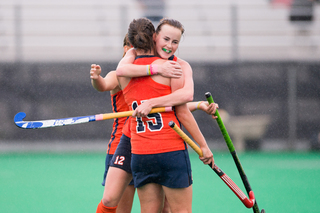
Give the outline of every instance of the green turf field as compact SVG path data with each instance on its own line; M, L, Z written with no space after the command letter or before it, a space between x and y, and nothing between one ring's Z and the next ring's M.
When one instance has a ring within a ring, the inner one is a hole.
M13 154L0 154L0 212L7 213L86 213L95 212L97 204L100 202L103 191L101 184L104 167L104 153L65 153L61 154L51 153L27 153L21 154L15 153ZM267 213L282 213L291 212L304 213L319 212L320 184L320 153L262 153L256 152L239 154L239 158L247 175L256 197L260 209L264 208ZM251 209L247 209L233 193L209 167L202 164L195 153L191 153L191 158L194 182L193 187L193 212L197 213L218 212L243 213L252 211ZM244 191L244 188L230 154L226 152L214 153L216 164ZM140 212L138 199L136 196L132 212Z

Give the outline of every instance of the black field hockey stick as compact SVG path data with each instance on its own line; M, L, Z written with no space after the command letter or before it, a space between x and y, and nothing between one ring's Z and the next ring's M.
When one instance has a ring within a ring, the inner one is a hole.
M15 123L17 127L25 129L32 129L47 128L61 126L78 124L104 120L125 117L132 116L132 115L134 111L122 111L124 112L109 113L92 115L76 117L63 118L46 120L30 121L23 121L23 120L26 116L25 112L20 112L15 115L14 120ZM150 112L149 114L155 113L172 111L172 107L160 107L158 108L153 108Z
M235 148L229 135L222 120L218 111L217 109L215 115L217 118L216 120L223 136L226 143L231 154L233 158L235 163L238 170L243 183L248 194L253 191L250 185L247 177L244 171L236 152ZM208 92L204 94L206 98L209 103L209 104L214 103L212 96L210 92ZM253 206L253 212L256 213L260 213L260 211L256 199L255 202ZM263 209L262 208L261 213L265 213L265 210Z
M213 170L226 184L235 194L247 208L251 208L254 205L255 201L254 193L251 191L249 194L249 200L247 197L237 185L236 185L215 163L213 169L212 167L212 163L208 164ZM173 121L169 121L169 126L177 133L178 133L183 140L201 157L203 156L202 150L178 127Z

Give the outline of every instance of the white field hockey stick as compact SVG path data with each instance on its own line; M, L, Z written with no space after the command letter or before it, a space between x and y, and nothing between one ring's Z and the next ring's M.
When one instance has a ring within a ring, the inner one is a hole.
M252 208L255 202L255 199L253 191L250 191L249 196L249 200L247 197L237 185L233 182L231 178L224 173L215 163L213 169L213 170L225 183L234 193L241 201L247 208ZM169 121L169 126L178 133L183 140L201 157L203 156L202 150L191 140L189 136L187 136L173 121ZM212 163L210 163L209 165L211 169L212 167Z
M132 115L134 111L123 111L125 112L110 113L91 115L87 116L73 117L57 119L44 120L34 121L23 121L23 120L26 116L25 112L20 112L15 115L14 120L15 124L20 128L27 129L34 129L45 128L61 126L78 124L104 120L125 117L132 116ZM172 107L160 107L158 108L153 108L150 112L149 114L156 113L172 111Z

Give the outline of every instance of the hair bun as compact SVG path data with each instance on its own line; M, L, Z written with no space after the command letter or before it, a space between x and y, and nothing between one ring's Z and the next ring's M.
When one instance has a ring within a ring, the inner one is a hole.
M143 50L146 52L150 52L153 48L153 34L155 33L155 29L152 23L149 19L145 18L141 18L139 19L135 19L130 23L128 31L128 37L130 42L134 48Z

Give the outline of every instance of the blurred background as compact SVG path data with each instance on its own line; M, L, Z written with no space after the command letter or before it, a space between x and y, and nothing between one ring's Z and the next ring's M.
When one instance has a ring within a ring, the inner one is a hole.
M109 93L99 93L92 88L89 76L90 65L94 63L102 65L102 75L114 70L123 53L122 46L123 38L132 19L145 16L153 20L155 25L163 16L179 20L186 28L176 55L190 63L193 69L195 86L194 101L205 100L205 92L211 92L213 98L219 105L223 119L237 150L320 150L320 1L302 0L227 0L223 1L211 0L153 0L81 0L75 1L63 0L0 0L0 152L44 149L53 150L77 149L82 150L105 150L111 131L112 121L102 121L77 125L35 130L24 130L16 127L13 120L15 114L23 110L27 115L26 120L40 120L98 114L111 112ZM203 112L196 111L194 115L204 135L212 148L219 150L227 149L216 122Z
M122 43L129 24L134 18L147 17L157 25L162 16L179 20L186 27L176 55L189 62L193 69L195 86L194 101L205 100L205 93L210 92L220 107L219 112L235 146L261 209L265 208L267 212L319 212L320 140L320 1L313 0L121 0L0 0L0 208L0 212L45 212L49 213L94 212L102 196L103 188L100 183L103 177L105 153L112 129L112 120L108 120L76 125L34 130L19 129L15 126L13 117L22 110L27 116L24 120L43 120L99 114L112 112L109 93L100 93L92 88L89 76L90 65L94 63L102 65L102 76L115 69L123 54ZM190 156L194 181L193 212L250 212L207 166L203 166L197 155L190 150ZM215 162L244 190L239 175L215 120L202 111L194 111L194 115L215 157ZM139 200L136 196L132 212L140 212Z

